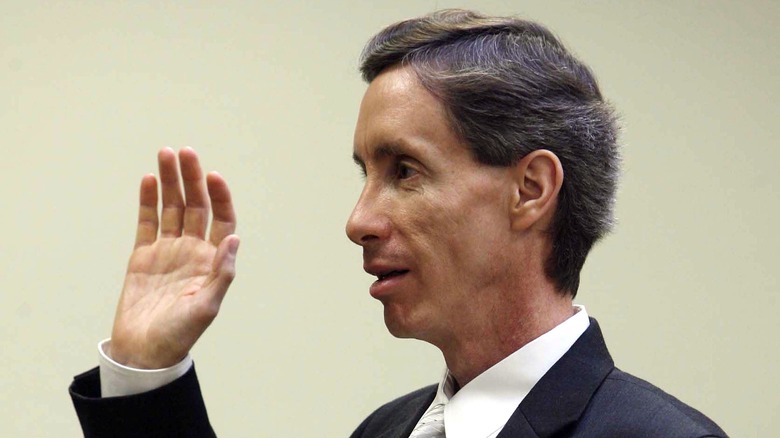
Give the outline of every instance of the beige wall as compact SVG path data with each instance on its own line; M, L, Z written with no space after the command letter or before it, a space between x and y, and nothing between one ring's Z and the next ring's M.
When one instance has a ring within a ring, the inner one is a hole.
M771 436L778 430L778 256L778 102L780 98L778 25L780 10L776 2L675 2L419 1L415 0L303 2L49 1L3 0L0 4L0 194L2 199L0 263L0 420L3 436L78 436L78 425L66 392L71 376L96 364L96 342L107 335L133 237L137 184L142 174L155 170L155 151L162 146L195 146L209 169L219 169L232 185L238 207L242 243L237 278L218 319L193 351L213 423L222 436L345 436L379 403L437 379L443 365L437 350L420 342L395 340L384 330L381 307L366 293L370 279L360 270L360 250L346 240L342 227L360 189L360 177L350 159L353 123L364 87L355 70L363 42L384 24L441 7L466 6L497 14L515 13L545 22L591 65L624 118L625 172L618 202L619 227L588 259L578 301L600 320L617 365L657 384L712 417L734 436Z

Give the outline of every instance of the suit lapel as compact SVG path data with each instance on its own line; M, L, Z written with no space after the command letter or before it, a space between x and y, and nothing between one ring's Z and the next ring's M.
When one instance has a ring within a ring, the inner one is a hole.
M614 364L605 344L601 331L595 319L591 318L589 327L562 358L552 367L532 389L510 418L498 438L531 437L552 437L561 432L570 430L576 423L586 408L592 396L612 369Z
M437 388L434 384L432 391L409 402L396 416L400 421L396 422L390 427L375 437L377 438L408 438L412 432L417 423L429 407L436 395Z

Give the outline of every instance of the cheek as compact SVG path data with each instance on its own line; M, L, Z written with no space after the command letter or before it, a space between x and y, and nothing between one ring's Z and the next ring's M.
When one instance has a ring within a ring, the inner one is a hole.
M468 264L463 270L473 277L471 281L476 283L474 287L480 289L490 286L504 278L513 263L510 249L514 237L511 231L510 218L507 209L502 209L500 204L501 200L495 200L491 202L484 202L474 209L469 218L468 229L463 232L463 240L469 259L464 262Z
M472 199L468 202L441 197L435 202L430 202L413 211L409 217L410 242L414 245L418 256L425 258L419 261L428 264L429 274L438 273L454 279L471 276L485 268L500 249L499 231L502 226L497 215L495 206L478 199Z

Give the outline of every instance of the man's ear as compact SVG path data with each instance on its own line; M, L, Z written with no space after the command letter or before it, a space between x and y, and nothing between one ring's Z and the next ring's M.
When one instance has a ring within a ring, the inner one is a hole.
M513 195L511 210L511 221L512 229L520 231L529 229L535 225L540 225L546 229L552 219L557 200L564 178L562 165L559 158L549 150L534 150L528 154L516 164L514 170L516 186L516 191Z

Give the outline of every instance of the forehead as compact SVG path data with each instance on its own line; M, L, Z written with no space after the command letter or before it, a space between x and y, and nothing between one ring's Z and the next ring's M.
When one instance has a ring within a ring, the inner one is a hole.
M410 149L417 152L431 154L442 154L450 152L452 148L461 148L463 145L450 126L445 108L438 99L423 87L411 67L393 67L380 74L371 82L362 100L354 137L354 155L357 160L363 162L374 155L402 149Z
M413 70L409 67L393 66L381 73L369 84L361 103L360 115L389 115L394 114L398 116L400 112L412 110L416 108L424 108L428 111L436 111L440 105L436 100L422 85Z

